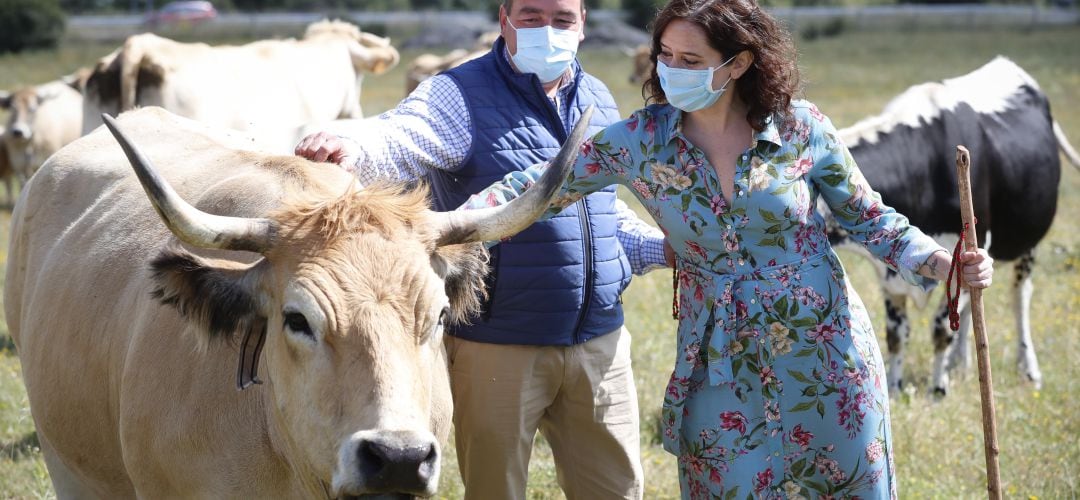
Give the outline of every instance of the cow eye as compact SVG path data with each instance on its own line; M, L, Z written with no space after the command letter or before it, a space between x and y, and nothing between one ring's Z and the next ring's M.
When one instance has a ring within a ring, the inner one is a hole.
M440 334L443 330L447 322L448 322L449 308L445 308L441 311L435 330L435 334Z
M310 337L314 336L306 317L302 314L297 312L285 312L284 325L290 330L296 333Z

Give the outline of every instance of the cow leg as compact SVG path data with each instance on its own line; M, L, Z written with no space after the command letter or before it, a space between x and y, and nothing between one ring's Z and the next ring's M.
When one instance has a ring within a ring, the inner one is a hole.
M1019 336L1019 342L1017 356L1017 368L1037 389L1041 388L1042 378L1032 340L1030 321L1030 305L1033 288L1031 277L1034 260L1034 250L1030 250L1014 263L1015 280L1013 289L1015 313Z
M887 373L886 377L890 396L894 398L901 393L903 386L903 352L910 336L910 326L906 310L906 296L902 295L885 293L885 306L887 318L886 329L887 343L889 354Z
M961 379L970 372L972 361L970 343L972 337L970 333L971 323L971 306L970 295L967 289L963 289L958 300L959 320L959 328L953 335L953 342L947 349L947 370L953 374L959 374ZM947 302L943 303L944 319L941 323L935 323L936 327L949 328Z
M933 327L934 357L931 389L934 396L942 397L946 395L949 382L949 359L965 355L961 352L956 354L952 353L956 348L967 349L967 339L956 341L961 337L966 337L966 331L970 324L970 298L968 293L961 291L958 301L958 311L960 318L959 328L957 332L952 331L949 319L948 297L943 296L941 304L934 318Z
M71 499L97 498L99 495L80 481L79 476L65 465L63 461L59 458L46 439L38 432L39 443L49 475L58 500Z
M14 191L12 178L9 176L4 179L6 188L6 203L5 207L13 208L16 198Z

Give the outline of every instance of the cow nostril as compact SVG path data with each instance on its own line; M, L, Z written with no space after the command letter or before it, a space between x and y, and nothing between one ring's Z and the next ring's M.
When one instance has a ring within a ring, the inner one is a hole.
M363 440L359 445L356 452L359 471L365 483L372 492L422 492L427 491L431 482L436 479L438 472L439 454L435 443L400 442L394 439L382 439L376 438Z
M373 477L378 476L385 466L386 458L385 452L380 444L372 441L365 441L361 443L357 452L361 473L366 477Z
M437 470L438 454L435 446L431 445L427 445L428 452L425 458L421 462L418 467L418 475L421 481L425 482L432 479Z

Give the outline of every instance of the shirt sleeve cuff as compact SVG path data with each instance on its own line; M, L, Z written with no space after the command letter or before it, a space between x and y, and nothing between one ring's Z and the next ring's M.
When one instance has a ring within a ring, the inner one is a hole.
M641 246L642 266L639 274L644 274L654 270L667 268L667 264L664 252L665 239L661 232L656 231L661 234L657 237L652 235L647 236L642 242Z
M934 289L937 284L937 280L919 275L917 271L929 258L932 254L938 251L948 251L931 238L925 237L914 239L906 246L899 259L899 265L897 271L904 280L926 291Z

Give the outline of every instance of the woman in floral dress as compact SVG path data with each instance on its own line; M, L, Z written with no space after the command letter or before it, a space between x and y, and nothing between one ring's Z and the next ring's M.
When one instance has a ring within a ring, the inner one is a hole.
M643 89L652 104L588 140L552 212L614 182L628 186L664 231L675 253L678 301L678 349L662 412L664 448L677 456L683 498L887 498L896 496L888 400L882 359L869 317L827 240L824 221L815 209L820 198L831 208L842 228L911 283L926 287L947 277L951 254L882 202L860 173L828 118L809 102L791 99L800 84L789 35L752 0L674 0L661 10L654 24L652 55L657 67ZM544 167L514 173L471 199L469 207L497 205L520 194ZM982 288L990 285L993 261L982 251L961 254L963 280L967 286Z

